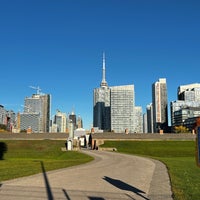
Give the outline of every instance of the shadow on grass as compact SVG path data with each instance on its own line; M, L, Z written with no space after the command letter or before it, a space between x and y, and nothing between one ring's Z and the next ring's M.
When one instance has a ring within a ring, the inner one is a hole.
M126 183L120 180L111 178L106 176L105 175L103 179L116 187L122 190L125 190L130 191L136 194L146 200L150 200L141 194L145 194L145 192L141 190Z
M2 157L4 157L4 153L8 152L7 151L7 147L6 143L2 142L0 142L0 160L1 160L5 159Z

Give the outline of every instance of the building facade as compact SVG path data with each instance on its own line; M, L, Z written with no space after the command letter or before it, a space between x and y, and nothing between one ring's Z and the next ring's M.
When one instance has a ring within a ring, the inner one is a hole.
M184 107L186 108L182 108L179 110L174 112L175 119L174 120L174 126L184 126L189 129L189 131L193 132L192 131L192 130L194 127L195 122L194 120L198 117L200 116L200 107Z
M143 116L143 133L148 133L148 129L147 118L147 113L144 113Z
M134 106L134 115L133 120L134 118L133 122L134 120L134 127L135 131L133 132L138 133L143 133L143 125L144 121L143 120L142 107L138 106Z
M200 101L190 101L176 100L178 101L174 101L170 102L171 118L171 123L172 127L179 125L177 123L177 115L175 115L175 111L176 112L182 109L187 108L200 108ZM182 125L181 123L180 125Z
M182 85L178 87L177 92L177 96L178 100L174 101L173 100L170 104L171 114L171 118L172 130L174 130L175 126L184 126L190 130L191 132L194 125L196 118L198 118L200 115L199 111L200 107L200 84L198 83L194 83L192 84Z
M93 91L93 124L94 130L111 131L117 132L119 133L127 131L132 133L142 129L142 115L137 119L141 122L138 126L136 131L136 116L137 112L134 113L135 102L134 85L115 86L109 87L106 81L105 64L105 55L103 55L102 81L99 88L95 88Z
M83 128L83 121L81 117L82 116L78 116L77 121L77 128L80 128L78 129Z
M3 105L0 105L0 124L6 125L6 111Z
M134 124L135 124L134 117L134 85L127 85L123 86L115 86L110 88L111 94L110 98L111 100L110 106L111 110L111 131L117 132L120 133L127 131L130 132L136 132Z
M77 127L77 124L76 115L74 111L73 111L69 114L68 119L69 117L68 122L69 123L72 123L73 125L73 129L74 131ZM69 125L70 124L68 124L68 125Z
M66 127L67 119L66 113L63 113L60 111L58 109L54 118L54 124L56 124L56 126L55 125L54 128L55 131L55 127L57 128L56 132L60 132L65 133L66 131L67 125Z
M11 131L12 133L12 129L16 126L16 115L14 111L12 110L6 110L3 105L0 105L0 123L1 125L5 125L5 126L7 130L7 131Z
M30 125L29 123L30 121L25 119L26 115L29 119L32 116L39 116L39 131L37 132L49 132L50 124L50 95L46 94L34 94L30 97L26 97L24 101L24 111L21 115L23 116L21 117L20 118L20 130L24 130L24 127L31 127L32 130L36 130L37 129L36 127L32 127L33 125L34 124ZM30 115L27 115L28 114Z
M105 55L104 53L103 55L103 59L102 78L102 82L101 80L100 88L95 88L93 92L93 125L94 127L98 127L101 130L109 131L111 130L110 113L110 89L106 81Z
M192 83L194 84L180 85L177 90L177 94L178 100L191 101L200 101L200 84L198 83Z
M168 109L167 90L167 86L166 79L164 78L160 78L158 81L153 84L152 85L152 97L153 111L153 115L154 133L162 131L167 132L168 132Z
M151 102L148 106L147 104L146 110L147 116L147 133L153 133L154 131L154 129L153 126L154 128L153 124L154 126L153 121L153 106Z
M23 131L28 131L26 130L30 129L32 133L39 133L40 131L40 114L38 113L21 113L20 116L20 130Z

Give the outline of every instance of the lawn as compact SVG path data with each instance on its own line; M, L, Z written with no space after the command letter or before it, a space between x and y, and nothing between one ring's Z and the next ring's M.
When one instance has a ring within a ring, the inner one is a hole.
M166 164L168 169L172 185L172 188L174 196L174 200L195 200L200 199L200 168L196 166L195 155L195 141L122 141L118 142L114 141L106 141L103 147L116 147L119 152L120 152L154 158L159 160ZM94 159L89 156L75 151L61 151L61 147L64 147L64 141L52 140L41 140L37 141L29 140L13 140L7 141L1 141L7 145L7 151L4 155L3 160L0 160L0 184L1 181L15 178L34 174L42 172L42 168L41 163L43 163L46 171L63 168L88 162Z
M65 147L64 141L52 140L39 140L35 141L31 140L13 140L7 141L8 140L0 142L7 145L7 151L4 155L2 160L0 160L0 182L6 180L20 177L34 174L42 172L42 168L41 163L43 163L46 171L63 168L76 165L82 164L93 160L93 158L87 155L81 153L77 151L61 151L61 147Z
M196 166L195 153L195 141L119 141L121 142L113 141L106 141L103 147L116 147L119 153L120 152L148 157L150 157L159 160L166 164L168 169L171 181L174 200L195 200L200 199L200 168Z

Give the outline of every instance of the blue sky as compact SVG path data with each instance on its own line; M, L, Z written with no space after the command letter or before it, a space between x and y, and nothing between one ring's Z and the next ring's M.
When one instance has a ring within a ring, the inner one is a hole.
M43 93L52 94L52 116L58 109L69 114L74 109L76 114L83 118L84 128L90 128L93 117L93 89L99 87L102 77L102 55L104 50L106 55L106 79L109 86L119 85L134 84L135 88L135 100L137 106L142 106L144 113L147 105L151 102L151 85L160 78L166 78L168 90L168 103L176 99L177 86L181 85L200 82L200 11L200 2L196 0L181 1L173 0L60 0L16 0L0 0L0 83L1 89L0 102L7 110L12 109L17 112L23 110L24 98L36 92L28 86L39 86Z

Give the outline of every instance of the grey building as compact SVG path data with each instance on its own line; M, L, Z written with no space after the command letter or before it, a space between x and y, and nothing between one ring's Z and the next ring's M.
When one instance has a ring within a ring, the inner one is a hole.
M3 105L0 105L0 124L5 125L8 131L12 131L12 130L16 125L16 115L14 111L12 110L6 110Z
M57 132L66 132L67 124L66 126L67 120L67 118L66 113L62 113L59 109L58 111L57 109L56 114L54 117L54 122L53 124L54 128L58 129L55 131Z
M129 132L136 132L135 126L134 115L134 85L126 85L124 86L118 86L110 87L111 91L111 97L110 95L111 103L111 129L112 131L122 133L120 132L125 132L126 129Z
M177 90L177 94L178 100L191 101L200 101L200 84L198 83L192 83L194 84L180 85Z
M32 97L26 97L24 101L24 113L22 114L34 114L38 116L39 116L40 125L39 126L39 132L49 132L50 124L50 95L48 94L33 94ZM24 115L23 118L20 119L22 125L23 124L28 120L22 121L26 115ZM23 130L21 126L19 130ZM26 126L28 127L31 126L27 124ZM34 130L37 128L31 127ZM28 118L28 115L27 116Z
M134 120L134 127L135 131L133 132L138 133L143 133L143 122L144 124L143 120L142 107L138 106L134 106L134 115L133 120L134 118L133 122Z
M143 133L148 133L147 119L147 113L144 113L143 116Z
M105 56L103 53L103 63L102 76L102 80L100 86L100 88L95 88L93 92L93 126L96 127L97 127L102 130L109 131L111 130L110 115L110 89L106 81L106 77L105 76L106 74L105 69L106 71L105 64Z
M160 78L158 81L152 84L152 95L153 113L153 118L154 128L154 132L160 132L162 129L164 132L168 132L168 107L167 90L167 86L166 79L164 78Z
M74 111L72 111L70 115L69 113L68 119L69 117L68 122L71 122L73 125L73 129L74 131L77 127L77 124L76 115Z
M151 102L148 106L147 104L146 110L147 114L147 132L149 133L153 133L154 132L153 125L153 106Z
M23 131L27 131L27 129L31 129L33 133L39 133L40 131L40 114L38 113L21 113L20 116L20 130Z
M170 103L171 115L171 120L172 128L173 130L175 126L179 126L182 125L189 128L191 130L192 125L191 125L198 116L200 116L199 110L200 106L200 84L198 83L194 83L192 84L182 85L178 87L177 92L177 96L178 100L177 101L173 101Z
M105 64L105 55L103 55L102 81L99 88L95 88L93 91L93 127L99 127L97 128L104 131L125 132L125 130L132 132L138 131L135 129L137 121L134 115L135 99L134 90L134 85L115 86L109 87L106 81ZM140 124L139 129L143 126ZM139 122L142 123L142 120Z
M82 116L78 116L77 121L77 128L80 128L78 129L83 128L83 121L81 117Z
M176 100L178 101L174 101L170 102L171 118L171 123L172 127L175 126L179 125L177 124L177 120L176 119L177 115L175 115L175 111L176 112L182 109L187 108L193 108L191 107L196 108L194 107L199 108L200 108L200 100L199 102L197 101L190 101ZM181 123L180 125L182 125Z
M184 126L190 130L191 131L192 131L192 127L193 127L191 123L192 121L194 126L194 119L195 119L200 116L200 107L184 107L186 108L181 108L181 109L174 112L174 117L175 115L174 122L174 126L180 126L180 125Z
M2 124L6 125L6 111L3 105L0 105L0 124Z

